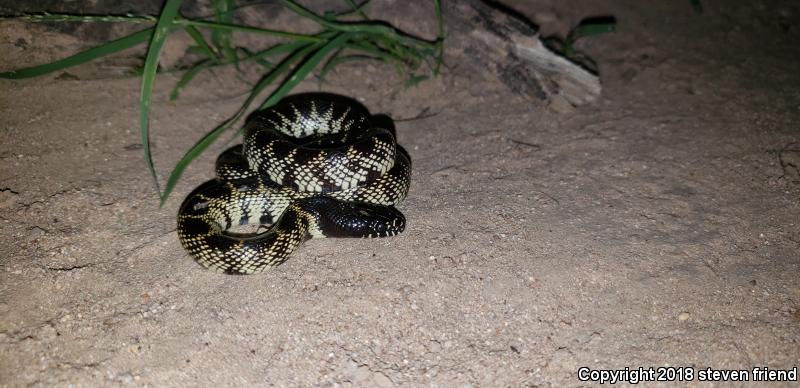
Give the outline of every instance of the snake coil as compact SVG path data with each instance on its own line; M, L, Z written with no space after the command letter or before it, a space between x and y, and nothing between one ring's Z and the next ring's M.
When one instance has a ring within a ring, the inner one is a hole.
M293 95L269 109L257 112L245 123L243 144L229 149L219 156L216 165L216 178L201 185L186 198L179 210L177 232L182 245L200 264L211 270L233 274L252 274L285 262L302 242L310 238L335 237L385 237L401 233L405 227L405 217L394 206L405 198L410 185L411 164L409 158L397 144L392 131L374 126L366 109L353 102L332 95ZM256 224L269 226L268 231L258 234L240 234L229 231L234 225Z

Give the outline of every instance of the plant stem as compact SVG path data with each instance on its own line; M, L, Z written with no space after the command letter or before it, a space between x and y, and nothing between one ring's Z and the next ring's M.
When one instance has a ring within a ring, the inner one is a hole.
M159 18L149 15L138 16L130 15L81 15L41 13L43 14L24 14L19 16L7 17L0 17L0 20L7 20L18 19L33 22L99 22L156 23ZM314 43L321 42L325 40L315 36L261 28L257 27L238 25L202 20L185 19L177 16L171 25L184 27L190 26L213 29L244 32L274 36Z
M388 25L372 23L344 23L332 21L322 17L305 8L292 0L282 0L283 4L299 15L310 19L326 28L344 32L357 32L381 35L394 40L400 41L406 44L414 46L420 46L432 49L436 49L436 42L427 41L422 39L406 35Z

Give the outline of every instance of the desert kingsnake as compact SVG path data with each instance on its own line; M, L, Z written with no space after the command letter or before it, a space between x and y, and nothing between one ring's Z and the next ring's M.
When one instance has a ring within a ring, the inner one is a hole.
M200 186L189 195L179 210L177 231L182 244L200 264L215 271L236 274L255 273L284 262L304 240L314 237L382 237L396 235L405 229L405 217L393 206L405 198L409 188L411 165L407 155L396 144L393 133L386 129L373 127L368 112L357 103L325 95L298 95L285 99L271 108L255 113L244 126L244 144L225 151L217 160L216 169L217 178ZM252 235L227 232L234 225L249 224L273 225L266 232Z

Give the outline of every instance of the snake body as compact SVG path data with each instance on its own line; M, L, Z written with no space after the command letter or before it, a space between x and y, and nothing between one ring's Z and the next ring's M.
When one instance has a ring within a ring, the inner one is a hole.
M299 95L284 100L271 108L258 112L245 124L243 145L234 147L221 154L216 163L216 179L206 182L191 193L179 208L177 232L183 247L202 265L214 271L235 274L257 273L286 261L302 242L310 238L335 237L386 237L401 233L405 227L405 217L394 206L406 197L410 185L411 164L409 158L397 145L391 131L373 126L367 111L358 104L329 97L309 97ZM229 232L233 225L256 224L269 225L267 232L248 235Z

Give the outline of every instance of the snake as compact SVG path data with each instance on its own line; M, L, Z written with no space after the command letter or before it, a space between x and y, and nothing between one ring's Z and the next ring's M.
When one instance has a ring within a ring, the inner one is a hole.
M285 98L272 107L253 113L243 127L243 143L221 153L215 163L215 178L202 184L189 194L179 208L177 231L181 244L198 263L210 270L230 274L253 274L284 263L301 244L311 238L347 237L352 238L372 238L393 236L403 232L406 224L405 216L394 206L405 199L409 190L411 174L410 157L396 142L393 131L375 124L366 108L354 101L331 95L301 94ZM267 229L259 233L238 233L231 230L237 225L257 225Z

